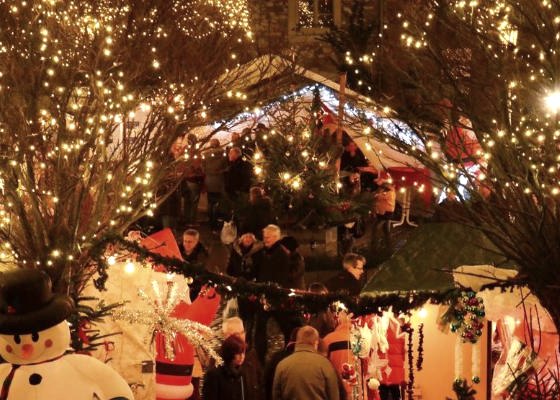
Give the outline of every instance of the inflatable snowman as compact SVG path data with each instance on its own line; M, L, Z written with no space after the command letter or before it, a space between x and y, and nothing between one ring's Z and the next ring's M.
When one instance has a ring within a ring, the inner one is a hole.
M46 273L32 269L20 269L0 275L0 356L8 363L0 364L0 400L93 400L133 400L133 395L126 382L106 364L89 356L77 354L65 354L70 342L70 331L66 319L72 311L73 303L68 296L52 294L50 279Z

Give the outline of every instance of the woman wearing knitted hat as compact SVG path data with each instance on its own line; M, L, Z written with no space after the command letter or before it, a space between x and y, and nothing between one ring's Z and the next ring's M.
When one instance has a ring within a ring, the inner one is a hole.
M245 384L243 376L240 371L240 366L244 363L246 346L245 342L238 335L232 335L223 341L221 348L221 354L224 364L216 368L208 370L204 378L203 395L204 400L241 400L245 399Z

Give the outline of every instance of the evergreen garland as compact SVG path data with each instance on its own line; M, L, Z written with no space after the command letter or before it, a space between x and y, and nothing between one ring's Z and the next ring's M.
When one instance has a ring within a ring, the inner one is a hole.
M95 297L79 297L76 301L76 307L75 312L70 315L68 319L71 326L71 346L76 352L83 353L89 353L102 345L106 345L106 338L119 334L118 332L106 334L101 334L99 330L92 327L92 325L102 322L104 318L109 316L114 309L121 306L121 303L104 304L105 302ZM97 300L97 304L93 306L89 304Z
M422 322L420 325L419 323L418 338L418 354L416 363L417 371L421 371L423 367L423 355L424 347L423 349L424 339L424 325Z
M341 302L356 316L375 314L380 314L391 307L395 313L408 313L428 302L435 304L449 303L461 295L462 289L456 288L443 291L405 291L375 296L351 296L342 291L325 294L317 294L305 291L283 288L272 282L261 283L248 281L242 278L235 278L228 275L209 272L201 265L194 265L175 258L166 257L150 251L136 243L122 238L118 233L99 240L90 252L91 258L97 262L98 277L93 281L98 290L104 290L105 284L108 277L107 271L108 265L104 255L107 247L112 244L116 244L120 249L137 255L138 262L148 261L165 266L169 272L175 273L194 278L202 282L215 286L217 291L226 298L239 297L256 300L264 298L269 307L276 309L313 313L325 309L335 302ZM503 290L523 283L503 282L485 285L481 290L499 287Z
M407 333L407 337L408 341L407 344L408 364L409 372L408 381L406 387L406 391L408 399L413 399L414 389L414 379L415 381L414 372L414 366L413 345L413 341L414 329L410 323L409 323L402 328Z

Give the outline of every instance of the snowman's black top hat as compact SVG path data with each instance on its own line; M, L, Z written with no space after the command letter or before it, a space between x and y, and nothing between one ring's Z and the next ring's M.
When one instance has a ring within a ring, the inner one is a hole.
M28 334L40 331L56 325L66 319L73 310L73 303L70 297L53 293L51 279L45 272L35 269L18 269L0 274L0 334Z

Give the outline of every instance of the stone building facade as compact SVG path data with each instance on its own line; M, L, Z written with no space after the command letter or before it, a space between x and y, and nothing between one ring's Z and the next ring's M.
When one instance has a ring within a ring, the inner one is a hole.
M354 0L248 0L251 22L260 53L265 54L277 54L294 60L299 64L333 78L336 76L336 67L330 59L330 49L328 44L320 40L322 35L326 33L330 25L341 27L345 26L351 13ZM385 0L374 0L366 3L365 11L369 17L376 21L382 21Z

